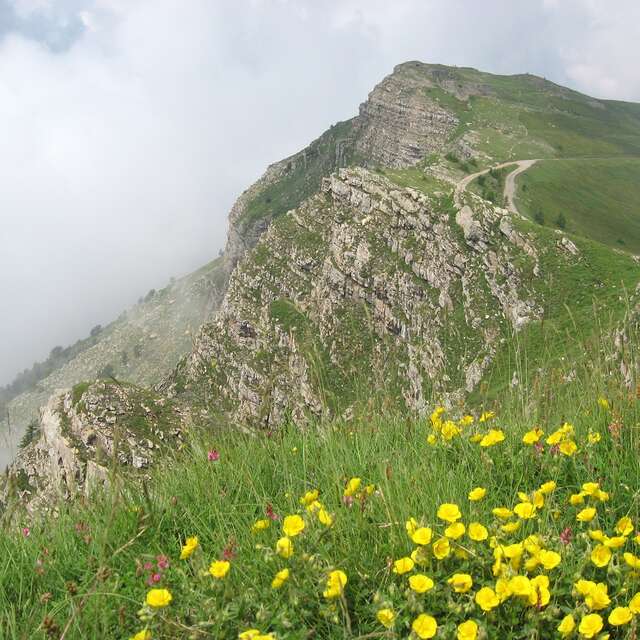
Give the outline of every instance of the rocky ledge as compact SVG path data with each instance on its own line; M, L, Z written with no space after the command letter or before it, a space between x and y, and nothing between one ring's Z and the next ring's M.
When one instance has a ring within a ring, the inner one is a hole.
M62 390L52 396L41 411L39 437L23 449L9 468L0 495L1 503L6 505L13 496L31 512L46 510L56 496L67 496L79 493L86 494L109 483L113 473L137 473L143 475L163 449L179 446L187 420L187 414L178 409L172 401L154 393L134 386L113 381L98 381L89 385L81 384L70 390Z

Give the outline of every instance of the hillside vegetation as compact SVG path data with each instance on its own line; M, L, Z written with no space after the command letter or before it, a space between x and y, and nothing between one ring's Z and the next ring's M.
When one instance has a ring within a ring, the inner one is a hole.
M173 472L157 469L142 492L113 468L112 489L78 505L61 505L58 517L45 523L17 523L0 538L0 626L6 639L83 638L408 638L604 638L635 639L636 614L640 614L640 549L638 492L640 423L636 398L612 368L612 343L604 335L598 347L570 363L560 363L536 389L514 388L482 413L436 409L429 418L417 420L385 411L383 397L372 397L368 407L350 420L336 420L302 430L292 423L276 433L194 432L187 446L167 461Z
M520 209L534 220L551 227L558 227L558 219L564 218L564 228L574 233L594 240L615 248L640 255L640 158L619 158L560 159L538 162L519 178L518 202Z

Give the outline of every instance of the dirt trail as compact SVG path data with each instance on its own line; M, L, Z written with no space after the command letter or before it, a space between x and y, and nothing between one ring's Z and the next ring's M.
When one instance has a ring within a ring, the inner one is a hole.
M517 165L515 169L507 175L505 183L504 193L504 197L507 203L507 208L514 213L519 213L514 201L515 191L515 180L518 175L526 170L536 163L538 159L530 159L528 160L521 160L505 162L464 177L456 186L454 194L454 201L457 207L461 206L460 198L470 183L478 177L487 173L492 169L499 169L513 165Z

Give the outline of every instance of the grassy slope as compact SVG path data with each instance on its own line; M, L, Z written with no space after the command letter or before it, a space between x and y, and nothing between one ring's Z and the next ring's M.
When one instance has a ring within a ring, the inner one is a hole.
M375 619L377 609L390 605L398 615L396 637L407 637L409 624L423 610L437 618L444 638L453 637L454 626L468 618L476 620L492 638L555 637L554 629L564 614L575 609L578 617L586 610L569 594L576 576L608 582L613 604L624 604L640 586L624 567L622 551L639 549L631 540L615 554L622 567L609 573L590 564L588 554L593 545L578 532L599 526L612 536L616 519L627 514L638 522L637 402L620 397L614 398L615 417L624 426L619 439L613 439L607 429L613 414L598 407L595 399L601 391L597 386L582 387L583 399L567 403L542 427L549 432L563 419L575 420L580 451L576 456L538 455L519 441L524 430L533 427L533 420L506 407L494 424L469 428L467 435L493 426L507 429L507 441L486 450L464 438L430 448L425 441L429 426L397 416L382 416L375 410L349 423L336 422L315 430L286 429L274 437L221 433L197 439L171 463L172 474L160 469L150 483L150 496L124 486L81 507L61 509L60 518L32 528L27 538L17 528L0 535L0 628L5 639L45 639L66 630L65 638L127 638L146 624L137 617L147 591L147 577L156 570L158 556L167 556L170 564L157 585L171 590L174 602L149 620L154 638L236 638L239 632L252 627L275 632L278 638L355 638L385 631ZM435 515L441 502L456 502L461 508L465 524L477 519L507 545L538 531L546 548L560 552L564 561L549 572L552 602L540 612L512 598L487 617L472 601L478 587L495 584L489 543L463 539L458 542L473 554L470 558L428 559L422 571L434 580L436 588L421 597L407 591L407 576L394 575L389 564L414 549L403 523L412 515L432 527L437 538L445 526ZM517 504L517 490L530 492L547 480L557 481L558 489L534 520L525 520L516 534L504 534L489 509ZM249 533L253 521L264 516L268 503L279 516L300 512L307 522L304 534L294 538L295 555L286 561L272 552L280 533L281 520L259 534ZM612 500L598 505L599 515L592 525L575 523L578 507L566 507L568 497L587 481L600 481ZM298 497L313 487L320 489L322 502L336 521L329 530L299 506ZM376 486L377 493L349 508L342 503L342 489L352 475ZM344 600L331 603L322 597L328 570L343 569L349 578ZM233 557L230 575L220 584L205 571L211 561L223 556L225 548ZM475 584L470 594L453 594L446 580L455 572L471 573ZM190 535L198 535L201 547L189 561L179 560L180 544ZM273 575L284 566L291 569L290 580L280 592L269 587ZM476 485L488 489L485 502L469 504L466 495ZM588 430L602 434L597 446L585 443ZM573 543L565 547L558 537L569 526ZM215 448L221 456L217 463L207 461L207 450Z
M546 224L552 226L559 214L563 213L567 220L567 229L573 233L596 240L613 247L626 250L636 254L640 254L640 158L609 158L605 159L571 159L543 161L535 165L518 178L519 189L518 202L523 213L531 216L538 211L543 212Z
M270 219L275 218L298 206L301 202L319 190L322 178L332 173L337 167L337 145L343 145L343 164L348 164L355 160L350 143L353 124L353 119L335 124L307 147L304 151L304 160L299 158L289 163L289 170L279 179L262 190L248 203L246 211L242 219L243 225L250 225L263 218Z

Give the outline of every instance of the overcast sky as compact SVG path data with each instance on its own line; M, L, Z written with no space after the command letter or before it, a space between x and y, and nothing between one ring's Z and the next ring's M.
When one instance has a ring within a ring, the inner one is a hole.
M46 356L52 347L84 337L93 325L110 321L152 287L163 287L170 277L185 274L215 257L224 243L227 213L238 193L260 175L266 165L298 150L336 121L352 117L370 89L399 62L413 59L474 67L499 73L531 72L599 97L640 101L640 3L635 0L482 0L0 0L0 384L8 382L17 371Z

